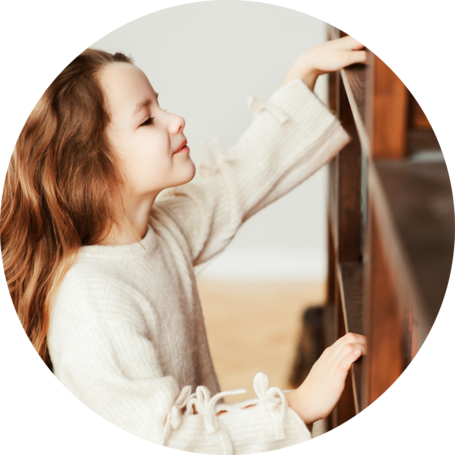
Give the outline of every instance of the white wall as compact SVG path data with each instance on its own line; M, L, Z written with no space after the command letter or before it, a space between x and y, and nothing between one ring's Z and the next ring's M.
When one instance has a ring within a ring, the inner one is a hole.
M216 137L220 138L226 147L232 147L253 118L246 105L248 95L253 94L264 101L278 88L296 57L305 50L325 40L325 24L309 16L281 7L254 2L217 1L196 3L170 8L141 18L119 28L92 45L112 52L119 51L132 55L137 65L146 73L154 88L160 95L160 106L182 116L186 119L185 132L195 163L204 155L197 145L202 141L209 143ZM201 279L267 279L302 280L324 279L326 269L326 169L322 169L300 187L259 213L245 224L225 252L199 271ZM320 79L315 90L323 100L326 94L326 79Z

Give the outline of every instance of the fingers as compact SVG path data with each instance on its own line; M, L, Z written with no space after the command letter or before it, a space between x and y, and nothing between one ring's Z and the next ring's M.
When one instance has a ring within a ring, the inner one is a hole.
M360 51L350 52L349 55L351 61L350 64L359 63L367 63L367 61L368 55L366 51L364 51L358 50Z
M345 335L337 340L329 349L332 353L335 358L338 357L341 351L346 344L355 344L355 343L364 345L365 353L366 355L366 337L362 335L350 332Z
M358 41L354 39L352 45L351 49L354 50L360 50L365 48L365 46L361 43Z
M350 36L349 35L344 37L334 40L340 47L340 49L353 50L359 50L364 48L364 45Z
M366 51L362 50L365 46L353 38L349 36L344 37L333 41L335 47L342 51L344 55L343 58L344 62L343 67L348 66L352 64L359 63L367 63L368 56Z
M338 339L333 345L333 346L340 345L348 343L358 342L365 341L366 339L367 338L363 335L358 334L351 332L349 332L343 336Z
M338 357L334 360L332 365L334 377L335 376L339 382L339 380L344 381L351 366L360 356L366 352L365 347L361 344L353 343L355 344L346 344L343 348L339 353Z
M338 366L343 364L346 358L350 358L352 357L356 359L357 359L362 355L364 354L366 350L364 346L360 344L347 344L340 353L338 358L337 361Z
M359 51L358 54L359 59L359 63L367 63L368 61L368 52L366 51Z
M355 351L359 350L362 356L366 354L366 345L361 343L350 343L343 346L343 348L339 353L337 358L339 361L348 354Z
M358 63L367 63L367 52L363 50L365 46L361 43L350 36L347 36L340 39L345 40L343 44L344 49L348 50L348 60L347 65Z
M364 48L367 45L354 36L350 35L341 37L335 40L329 41L334 47L341 50L350 51L357 51Z
M343 357L338 364L336 369L336 373L345 377L347 373L352 365L362 354L361 349L357 348L355 348Z

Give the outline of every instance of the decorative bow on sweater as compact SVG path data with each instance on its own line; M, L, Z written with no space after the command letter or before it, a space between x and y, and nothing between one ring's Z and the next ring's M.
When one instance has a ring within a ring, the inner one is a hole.
M275 424L275 432L276 440L280 440L286 438L285 425L286 414L288 409L288 403L283 391L276 387L268 388L269 384L269 380L267 375L263 373L257 373L254 379L254 389L262 405L269 409Z
M191 392L191 386L185 386L181 391L178 397L174 402L166 416L164 429L163 434L163 445L165 445L169 437L171 429L176 429L180 426L182 419L182 409L186 406L188 402L195 394Z
M215 408L218 401L225 396L236 394L245 393L247 389L240 389L232 391L221 392L212 397L206 386L198 386L195 393L191 393L191 386L185 386L171 407L166 417L163 438L163 445L165 445L170 435L171 428L175 430L181 425L183 415L181 410L186 406L186 413L191 415L196 413L201 415L203 419L205 428L208 434L213 434L218 433L223 449L225 455L233 455L234 451L232 445L229 435L225 427L221 423L217 417L217 413Z
M223 396L245 393L247 389L241 389L230 391L220 392L212 397L207 387L203 386L198 386L195 393L191 393L191 386L185 386L171 407L166 417L163 438L163 445L165 445L169 437L171 429L177 429L181 424L183 415L182 410L186 407L185 414L201 414L207 434L218 434L225 455L233 455L234 451L228 432L218 417L217 412L217 403ZM267 375L263 373L257 373L254 379L253 387L258 398L232 405L222 406L223 411L236 408L241 404L244 409L246 404L259 404L269 410L275 425L275 437L277 441L286 438L285 426L285 422L288 405L287 400L282 390L276 387L268 388L269 384L269 380Z
M264 103L254 96L250 95L247 101L249 109L253 115L256 115L263 110L267 110L281 123L285 123L289 118L287 114L286 114L280 109L271 102Z

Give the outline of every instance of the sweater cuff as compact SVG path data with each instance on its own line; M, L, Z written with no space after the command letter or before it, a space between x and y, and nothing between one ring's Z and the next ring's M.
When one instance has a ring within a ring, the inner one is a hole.
M230 436L232 446L236 453L244 454L262 452L279 449L303 442L311 439L311 433L297 414L288 407L287 400L282 390L276 387L269 388L269 381L267 375L259 372L254 379L254 389L258 398L230 405L220 405L217 411L227 409L228 413L220 414L220 419Z
M261 111L267 110L275 117L278 122L283 124L291 118L298 116L303 107L307 109L310 108L311 114L315 117L321 117L335 122L336 117L329 111L327 107L303 81L297 78L282 86L271 95L268 100L264 103L256 97L251 94L247 100L248 108L254 116L258 115Z

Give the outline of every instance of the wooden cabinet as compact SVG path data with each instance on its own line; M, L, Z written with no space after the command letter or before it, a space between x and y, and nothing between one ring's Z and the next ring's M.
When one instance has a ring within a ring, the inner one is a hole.
M390 387L415 356L428 334L441 306L450 275L454 245L454 208L449 176L441 150L429 123L418 104L397 76L377 57L369 52L369 65L354 65L330 76L329 91L329 107L336 113L352 140L330 164L328 230L329 267L324 331L326 346L349 331L365 334L368 339L368 355L353 364L342 398L330 418L330 427L338 426L368 406ZM329 39L344 35L338 30L330 26Z

